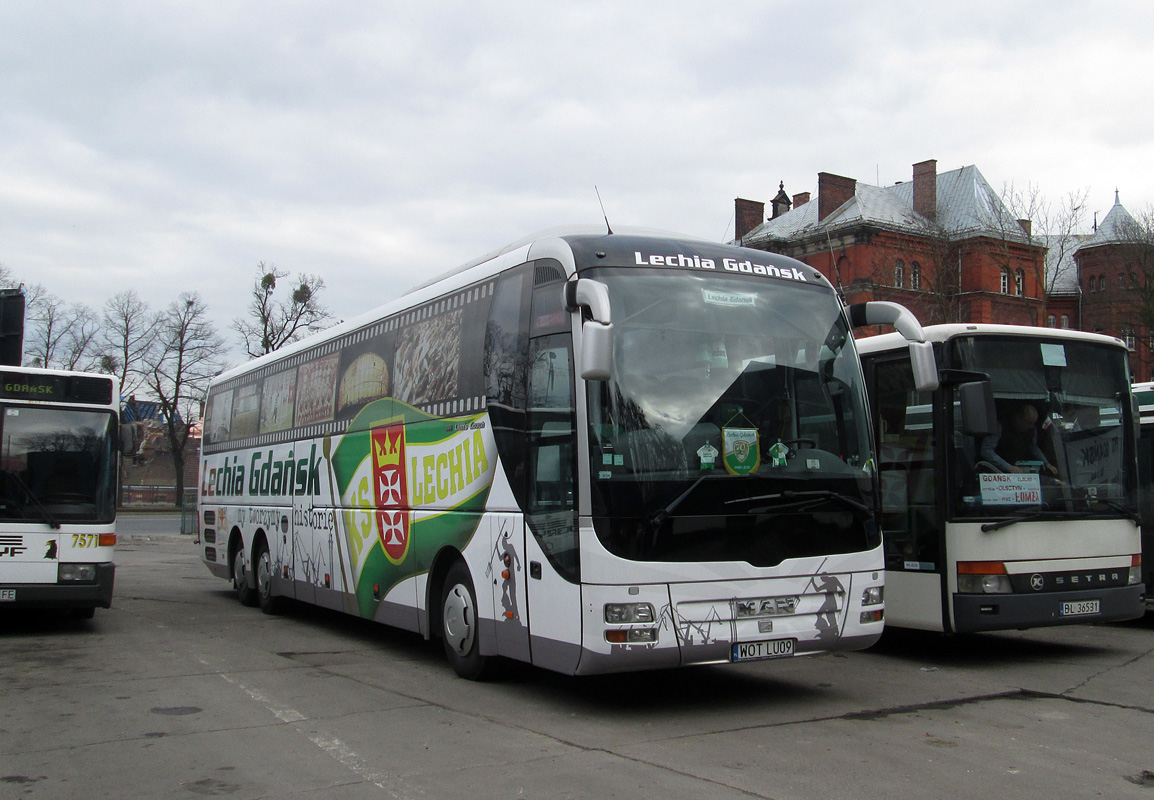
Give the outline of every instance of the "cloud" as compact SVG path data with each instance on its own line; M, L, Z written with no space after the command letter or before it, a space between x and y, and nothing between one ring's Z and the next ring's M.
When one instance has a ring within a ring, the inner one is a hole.
M545 7L529 2L399 4L122 2L94 5L42 2L0 6L0 261L24 280L40 282L65 299L94 305L131 284L156 308L188 289L200 290L222 329L243 312L252 272L259 261L324 276L328 306L345 319L392 298L415 283L537 229L567 222L600 222L597 186L612 222L677 230L719 240L731 232L733 197L769 200L783 181L787 192L814 191L819 170L885 183L909 179L911 163L937 157L942 170L975 163L993 184L1034 182L1053 197L1087 186L1105 207L1118 183L1132 212L1154 199L1154 168L1148 165L1152 113L1134 91L1153 65L1143 38L1154 13L1145 3L1117 3L1108 10L1069 1L998 4L739 2L734 4L598 2Z

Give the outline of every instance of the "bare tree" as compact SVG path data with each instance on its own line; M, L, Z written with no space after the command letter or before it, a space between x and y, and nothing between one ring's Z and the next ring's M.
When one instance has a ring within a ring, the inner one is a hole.
M247 318L237 318L232 326L240 335L248 355L254 358L277 350L285 345L298 340L307 333L323 326L329 318L329 311L320 303L319 294L324 287L324 280L318 276L302 273L298 273L288 298L279 300L274 297L278 281L288 276L287 272L261 262L257 266Z
M33 284L26 287L25 336L25 361L27 365L46 368L55 366L57 357L67 326L65 301L52 294L41 284Z
M97 340L100 330L100 320L96 313L86 305L76 303L68 306L65 310L65 327L59 349L58 360L62 368L72 370L91 371L97 368L100 359L97 350Z
M192 429L201 418L203 397L209 382L222 368L225 343L209 321L206 307L198 294L185 292L157 316L155 322L155 348L143 377L145 386L159 403L162 424L175 471L176 485L176 505L180 506L183 500L185 455Z
M1088 189L1070 191L1056 206L1042 196L1037 186L1028 184L1023 190L1010 183L1004 188L1002 197L1003 207L992 221L992 225L1001 235L999 250L1003 264L1009 270L1015 243L1024 244L1033 252L1030 261L1035 283L1039 288L1041 304L1040 324L1046 319L1049 296L1071 280L1076 270L1073 259L1074 252L1082 241L1079 233L1084 223ZM1046 252L1044 256L1039 248L1045 248Z
M1136 216L1122 223L1117 232L1119 237L1120 261L1129 272L1128 305L1135 311L1140 325L1148 332L1154 332L1154 208L1147 208Z
M99 348L101 352L100 371L115 375L119 379L123 395L133 395L144 383L145 357L152 345L157 319L148 306L132 289L117 293L104 304L102 315L102 327Z

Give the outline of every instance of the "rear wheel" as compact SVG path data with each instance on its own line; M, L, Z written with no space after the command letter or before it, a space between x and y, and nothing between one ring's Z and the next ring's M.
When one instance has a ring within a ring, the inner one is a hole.
M277 614L282 608L282 598L273 594L273 571L271 557L266 543L262 540L258 543L255 553L255 565L254 570L257 584L256 591L258 603L262 611L267 614Z
M95 614L95 606L87 606L83 607L75 608L71 610L73 618L82 620L93 619Z
M441 611L441 626L444 647L449 663L460 677L472 680L481 680L488 671L490 659L479 654L479 640L476 596L468 569L463 562L458 561L449 569L442 594Z
M232 568L234 589L241 604L245 606L254 606L257 602L257 592L249 583L246 574L243 547L237 546L232 556L233 570Z

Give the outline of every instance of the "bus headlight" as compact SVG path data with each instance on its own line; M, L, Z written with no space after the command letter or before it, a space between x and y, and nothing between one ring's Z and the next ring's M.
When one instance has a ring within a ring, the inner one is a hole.
M650 623L654 622L654 609L650 603L625 603L621 604L606 604L604 608L604 619L607 624Z
M958 589L959 593L976 594L1007 594L1012 593L1012 587L1004 562L998 561L959 561L957 565Z
M91 582L96 580L96 565L88 563L60 563L58 569L58 582Z
M958 589L959 593L978 594L1006 594L1011 593L1012 589L1008 575L983 575L961 574L958 577Z
M884 598L884 586L872 586L865 589L862 595L862 606L878 605L882 603Z
M653 643L658 641L656 629L648 628L638 628L634 629L624 629L610 630L605 632L606 641L616 644Z

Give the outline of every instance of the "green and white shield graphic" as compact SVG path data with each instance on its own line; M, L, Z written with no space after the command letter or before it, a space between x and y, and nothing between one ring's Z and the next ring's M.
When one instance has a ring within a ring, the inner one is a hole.
M760 449L758 445L758 431L754 428L724 428L722 432L724 453L723 459L725 467L728 473L739 476L746 475L756 471L760 464Z

